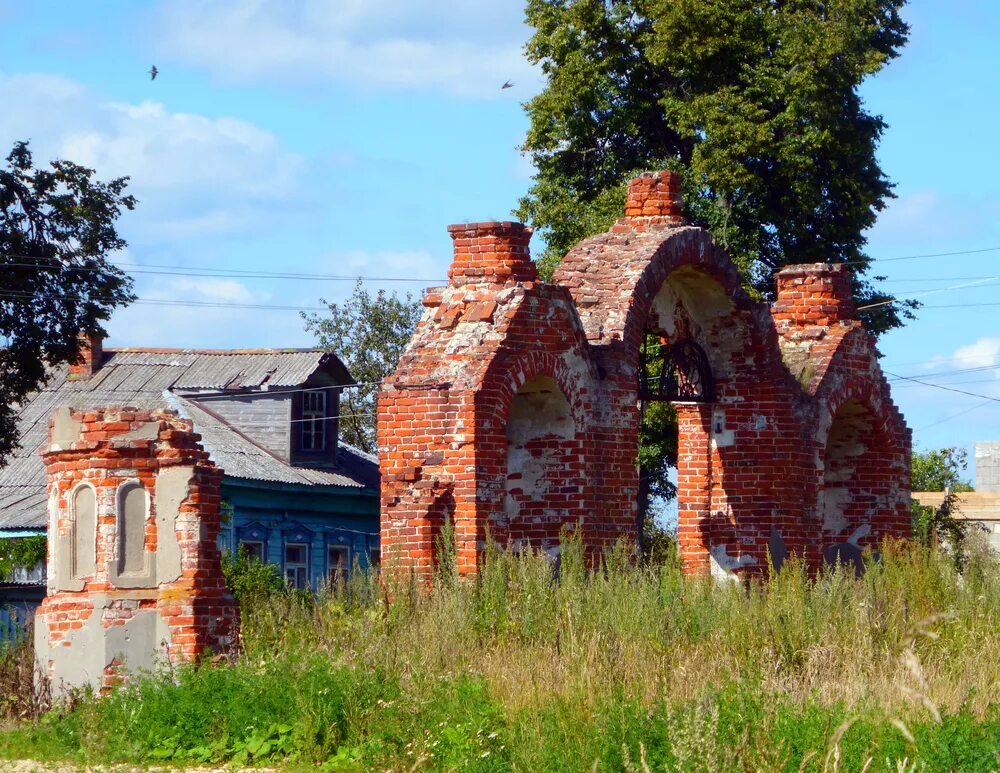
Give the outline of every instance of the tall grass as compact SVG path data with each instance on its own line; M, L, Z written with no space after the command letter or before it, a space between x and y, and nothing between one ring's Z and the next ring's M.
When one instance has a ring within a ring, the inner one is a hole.
M358 574L318 598L280 592L243 600L242 654L235 664L186 668L136 681L108 697L0 737L0 753L76 756L97 761L172 759L282 759L306 769L318 763L330 770L402 769L523 770L757 770L908 769L915 763L933 769L1000 769L1000 564L986 549L974 549L961 577L948 558L909 543L888 543L862 579L840 571L813 578L793 562L772 578L736 586L683 577L675 560L657 567L636 567L625 549L613 551L597 571L587 571L579 544L565 544L558 580L545 556L489 553L477 580L464 582L443 571L428 592L411 582Z

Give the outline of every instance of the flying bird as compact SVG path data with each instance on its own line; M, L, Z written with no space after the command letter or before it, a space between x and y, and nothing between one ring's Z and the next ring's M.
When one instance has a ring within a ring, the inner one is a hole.
M501 87L501 91L502 90L510 88L514 85L511 81L507 80Z
M151 69L147 72L151 75L151 80L155 80L157 76L159 71L155 65L152 65Z

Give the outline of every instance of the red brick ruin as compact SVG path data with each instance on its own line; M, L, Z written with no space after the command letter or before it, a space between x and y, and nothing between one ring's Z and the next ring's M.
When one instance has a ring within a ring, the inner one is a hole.
M877 362L874 341L854 315L850 273L841 265L815 264L788 267L777 274L776 301L770 306L747 296L733 262L705 230L684 224L677 175L661 171L631 181L625 214L607 233L586 239L565 255L551 283L539 281L528 251L531 229L513 221L451 225L454 253L447 287L430 289L423 298L425 312L395 374L383 383L378 408L379 457L382 476L382 553L384 563L425 576L434 569L436 538L447 518L453 522L459 573L474 574L489 534L501 547L556 550L562 528L577 529L593 552L636 537L639 478L636 460L640 417L640 380L645 380L644 399L669 399L677 413L679 428L678 493L680 550L686 571L730 577L765 571L769 562L796 553L813 568L832 560L849 560L887 535L909 535L909 433ZM655 373L642 353L657 339L669 366Z
M161 663L195 659L206 651L227 648L238 626L238 607L224 585L218 546L221 471L210 460L190 422L170 412L112 408L79 412L60 407L51 420L49 444L41 450L48 474L49 506L48 593L35 617L35 643L40 667L58 693L86 684L101 691L129 672L151 670Z

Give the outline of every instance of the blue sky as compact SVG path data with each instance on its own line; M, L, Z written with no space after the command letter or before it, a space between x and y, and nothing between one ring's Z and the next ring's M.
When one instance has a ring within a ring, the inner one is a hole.
M431 282L378 282L389 289L418 289L444 277L450 256L447 223L507 217L530 183L531 167L516 151L527 124L520 105L543 85L520 53L530 31L522 24L520 3L509 0L361 0L135 2L99 0L90 3L0 0L0 147L30 137L39 162L59 155L95 167L102 177L130 174L141 206L120 221L131 247L121 260L137 264L413 278ZM889 258L1000 247L1000 167L995 138L1000 117L995 40L1000 30L1000 5L990 0L914 0L905 12L913 33L903 55L862 89L868 106L889 122L879 155L899 194L868 236L887 290L905 296L977 282L982 284L926 295L918 320L882 339L886 370L1000 398L1000 368L946 375L953 370L1000 365L1000 306L976 306L1000 301L1000 283L964 277L997 277L1000 251L896 261ZM137 303L111 320L109 345L246 347L312 344L295 310L183 308ZM894 382L894 392L921 447L970 446L977 439L1000 439L1000 404L909 382ZM317 307L320 298L342 299L352 283L136 274L140 297ZM154 62L161 74L153 83L145 72Z

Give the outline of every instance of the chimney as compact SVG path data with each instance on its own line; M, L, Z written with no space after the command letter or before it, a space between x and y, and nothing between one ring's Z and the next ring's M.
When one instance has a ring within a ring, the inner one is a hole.
M678 173L667 171L645 173L629 181L625 210L625 218L639 224L683 224L681 190L682 176Z
M475 285L502 285L537 281L537 270L530 258L529 245L532 229L521 223L508 221L500 222L492 221L451 225L447 228L454 242L454 258L449 270L449 281L452 286Z
M812 327L828 327L840 322L856 319L856 310L852 295L851 274L847 265L818 263L788 266L776 274L777 298L770 311L779 331Z
M103 360L103 336L96 334L81 333L79 337L79 362L69 364L68 380L80 381L90 379L101 367Z

